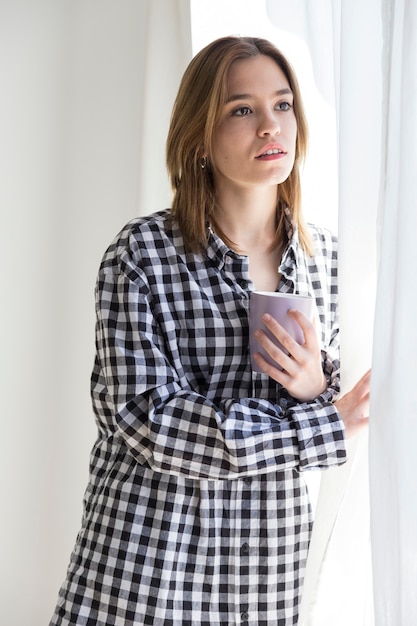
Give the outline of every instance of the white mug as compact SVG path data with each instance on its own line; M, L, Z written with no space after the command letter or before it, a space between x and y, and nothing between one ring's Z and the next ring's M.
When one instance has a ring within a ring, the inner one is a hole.
M251 365L254 372L261 372L253 357L254 353L258 352L264 357L266 361L272 364L276 367L279 367L265 351L254 336L255 330L262 329L271 340L286 353L286 351L280 343L268 330L262 320L263 314L269 314L301 345L304 341L304 335L302 329L293 318L288 315L288 310L295 309L301 311L311 322L313 315L313 298L309 296L304 296L297 294L274 292L253 291L250 295L249 320L249 333L251 360Z

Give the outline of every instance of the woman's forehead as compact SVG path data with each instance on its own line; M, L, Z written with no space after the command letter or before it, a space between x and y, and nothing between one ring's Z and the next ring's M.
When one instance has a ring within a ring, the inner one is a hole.
M290 87L289 83L284 73L275 60L268 56L264 55L258 55L245 59L239 59L233 62L229 69L227 77L226 101L229 102L233 100L245 99L258 93L274 95L288 93L292 93Z

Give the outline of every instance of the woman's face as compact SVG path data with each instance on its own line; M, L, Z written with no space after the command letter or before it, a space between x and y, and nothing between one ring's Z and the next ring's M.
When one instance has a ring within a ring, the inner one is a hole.
M263 54L249 59L235 61L229 69L227 97L219 123L213 134L212 150L213 172L216 189L250 188L256 186L276 185L286 180L292 169L295 157L297 126L293 108L293 95L285 75L273 59Z

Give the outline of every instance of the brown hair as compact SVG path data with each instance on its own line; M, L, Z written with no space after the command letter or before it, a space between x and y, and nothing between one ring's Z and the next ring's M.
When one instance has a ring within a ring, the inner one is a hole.
M207 247L207 225L208 221L228 245L232 245L217 226L214 212L215 204L215 191L212 173L209 165L203 170L201 165L203 153L210 159L213 134L218 123L226 97L228 70L234 61L264 55L273 59L283 72L293 93L294 99L293 109L297 123L297 132L295 160L291 173L285 181L279 185L277 216L276 244L287 239L284 221L284 211L288 206L294 223L298 226L300 243L310 253L310 240L301 211L300 165L306 155L308 138L308 130L299 87L294 71L284 55L271 43L265 39L229 36L218 39L205 47L190 62L183 76L174 106L167 141L167 166L174 194L171 214L178 221L188 250L198 251Z

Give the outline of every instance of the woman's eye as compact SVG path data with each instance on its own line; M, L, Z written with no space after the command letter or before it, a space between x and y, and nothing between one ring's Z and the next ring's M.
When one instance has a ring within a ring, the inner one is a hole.
M290 110L293 106L291 103L284 101L285 102L281 102L276 105L276 109L280 111L286 111Z
M246 116L250 114L251 113L251 109L250 108L245 106L246 107L241 107L233 111L233 115L236 116Z

